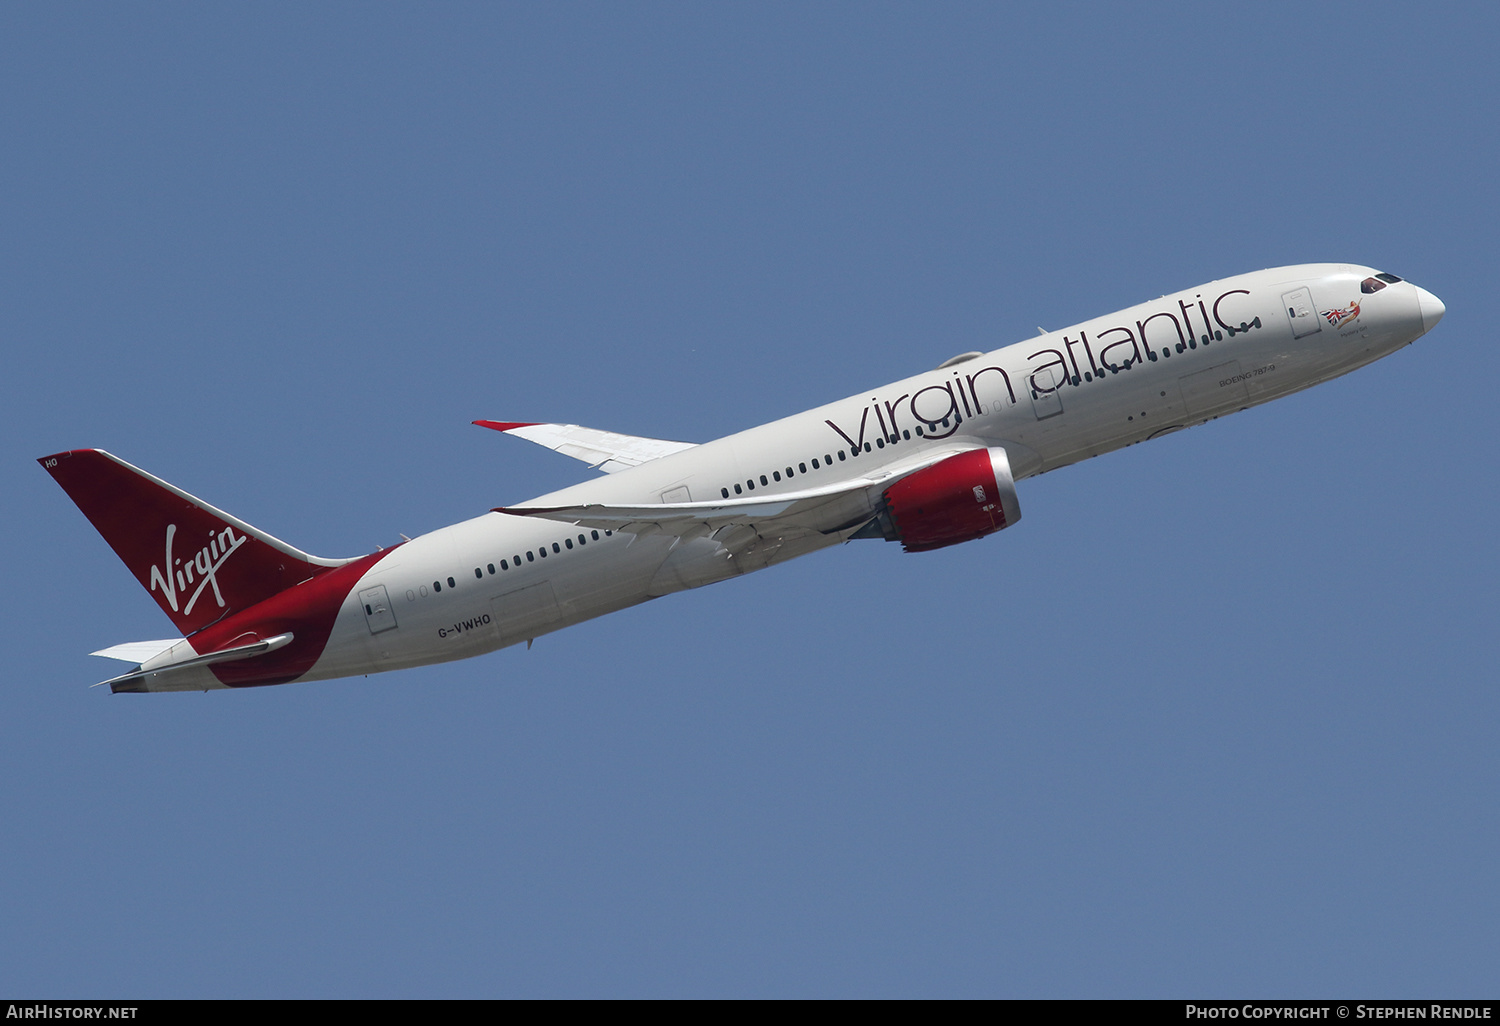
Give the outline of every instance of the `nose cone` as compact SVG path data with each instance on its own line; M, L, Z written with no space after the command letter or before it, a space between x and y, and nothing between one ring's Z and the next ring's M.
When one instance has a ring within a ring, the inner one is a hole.
M1418 297L1424 333L1429 332L1441 320L1445 313L1445 307L1441 300L1430 292L1418 286L1416 290Z

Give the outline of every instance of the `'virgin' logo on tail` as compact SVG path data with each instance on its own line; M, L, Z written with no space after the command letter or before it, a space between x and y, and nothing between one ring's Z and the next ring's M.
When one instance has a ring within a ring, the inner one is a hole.
M215 576L230 555L247 540L246 536L237 535L230 526L210 535L210 542L185 562L180 558L174 561L173 544L177 526L172 524L166 528L164 568L155 565L151 567L149 590L154 591L159 586L172 612L178 612L178 591L185 593L196 581L197 585L181 611L183 616L190 615L205 587L211 584L218 606L222 608L226 605Z

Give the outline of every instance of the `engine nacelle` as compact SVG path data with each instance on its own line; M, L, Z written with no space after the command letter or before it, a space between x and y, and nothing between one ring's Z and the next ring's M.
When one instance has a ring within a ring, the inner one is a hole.
M906 477L884 491L885 508L871 527L889 540L900 540L906 552L927 551L975 539L1013 525L1021 517L1018 500L1006 450L997 447L964 452Z

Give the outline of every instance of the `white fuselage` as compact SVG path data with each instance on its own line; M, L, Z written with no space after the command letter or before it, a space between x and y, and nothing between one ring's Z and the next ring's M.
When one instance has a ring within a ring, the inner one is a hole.
M1420 290L1405 281L1362 295L1359 284L1377 272L1354 265L1322 264L1271 269L1217 281L927 372L535 499L529 506L623 505L767 497L869 476L873 468L980 446L1004 448L1018 480L1283 396L1360 367L1409 343L1425 332ZM363 577L344 603L322 656L302 680L374 672L467 657L532 638L661 595L753 570L844 541L878 510L879 488L831 501L798 531L752 537L595 529L552 520L493 512L416 538L393 551ZM389 598L388 614L368 615L359 596L380 585Z

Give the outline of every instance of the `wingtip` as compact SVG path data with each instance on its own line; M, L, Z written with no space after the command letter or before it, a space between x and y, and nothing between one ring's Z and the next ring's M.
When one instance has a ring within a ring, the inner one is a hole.
M537 422L502 422L482 419L471 422L474 425L483 427L502 432L506 432L515 429L533 426L537 426Z

